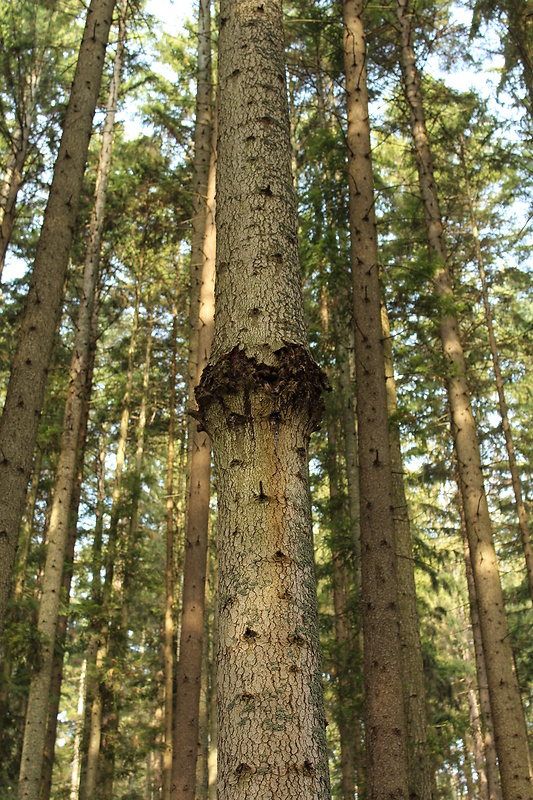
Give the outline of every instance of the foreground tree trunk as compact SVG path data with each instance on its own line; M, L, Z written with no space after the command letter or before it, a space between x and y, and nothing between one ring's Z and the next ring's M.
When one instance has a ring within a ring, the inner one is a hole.
M447 255L420 85L411 35L411 24L407 0L396 0L400 40L400 62L407 101L409 106L430 255L436 266L433 281L435 291L443 304L439 331L447 368L446 379L452 426L452 434L458 461L459 478L479 612L481 629L504 800L531 800L533 796L529 750L525 720L514 663L485 489L475 422L470 402L470 394L466 378L466 367L457 319L453 312L453 288L447 264Z
M213 442L219 494L219 635L218 658L219 745L218 800L237 800L257 796L325 800L330 797L307 470L307 441L322 412L320 397L324 379L310 356L306 338L300 282L285 75L281 0L226 0L221 4L219 48L219 131L217 153L217 261L216 328L211 359L197 391L200 413Z
M92 0L81 45L69 103L65 118L62 137L47 205L12 367L4 410L0 423L0 633L3 629L17 543L43 400L48 367L52 352L54 338L61 312L63 290L92 128L92 122L99 91L115 0Z
M358 0L343 0L345 70L348 123L348 162L351 250L354 310L359 466L362 597L362 613L364 644L364 676L367 798L374 800L389 797L408 799L408 785L405 711L403 703L397 573L393 509L392 467L390 455L388 415L382 337L380 291L366 75L365 35L363 25L363 3Z

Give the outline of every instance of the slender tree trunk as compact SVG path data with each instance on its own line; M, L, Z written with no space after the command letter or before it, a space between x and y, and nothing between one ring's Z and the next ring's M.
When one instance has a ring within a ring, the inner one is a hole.
M353 649L357 640L348 608L351 582L348 567L353 553L351 537L347 542L343 529L343 522L346 516L339 478L339 467L337 459L337 439L336 424L338 408L326 404L325 419L327 438L327 450L325 467L329 486L329 520L331 541L332 571L335 632L335 650L332 667L337 687L337 704L336 715L339 733L342 791L343 800L352 800L355 794L355 765L356 757L355 738L358 732L353 724L355 696L355 688L351 680L355 657ZM323 291L321 301L322 330L326 349L326 361L328 361L329 308L325 291ZM331 371L326 367L326 376L331 382Z
M211 358L197 391L200 412L214 445L218 492L219 582L219 636L218 659L219 745L218 800L239 800L256 796L326 800L329 794L321 665L307 467L308 438L322 413L320 395L325 380L310 356L306 336L300 280L285 75L282 6L280 1L224 0L220 10L219 59L219 131L217 151L217 321Z
M400 630L402 646L402 667L404 698L407 720L408 739L407 743L409 774L409 797L413 800L431 800L432 793L426 709L426 697L419 621L418 614L411 531L404 482L404 475L399 426L396 420L397 408L396 385L394 375L392 342L386 306L382 304L383 347L387 385L387 398L389 414L391 458L393 482L394 525L397 557L399 609L400 613Z
M80 433L82 426L90 366L91 335L99 268L100 243L110 162L110 152L114 118L118 95L124 38L124 21L123 16L106 120L107 135L100 158L93 215L85 264L83 284L70 376L70 382L65 411L65 418L50 521L48 547L38 625L44 642L39 668L32 677L28 702L19 786L19 798L38 798L45 741L46 714L53 670L54 646L58 621L60 594L69 529L69 520L76 476Z
M479 707L472 677L468 672L465 680L466 686L470 720L471 736L471 744L478 781L479 793L481 800L490 800L486 769L485 764L485 754L482 730ZM463 654L463 658L467 666L471 664L470 648L468 644L464 647Z
M379 276L366 78L365 37L362 18L364 4L358 0L344 0L343 5L346 87L348 122L348 166L352 271L354 302L358 435L359 441L362 608L364 644L364 674L367 798L371 800L388 797L408 798L408 786L405 713L403 704L396 554L394 534L392 470L390 454L387 400L382 339Z
M440 320L440 336L447 367L447 390L452 422L452 434L457 455L466 525L479 610L481 628L504 800L528 799L533 798L529 749L524 714L514 664L484 484L479 447L466 376L466 368L457 319L453 311L453 289L447 265L447 255L420 86L411 36L411 26L407 0L396 0L400 40L400 60L406 96L410 112L430 254L435 263L434 290L442 302L442 316Z
M129 524L120 565L121 573L116 582L115 591L120 600L114 618L111 623L108 640L108 650L111 663L121 665L124 661L127 644L126 636L129 604L131 600L132 557L138 543L138 516L140 496L142 484L142 466L146 426L147 408L152 342L153 320L153 309L151 307L147 323L145 357L144 361L142 394L136 434L137 441L132 489L132 499ZM100 793L103 800L112 800L115 774L116 743L119 738L120 710L119 699L121 688L113 681L104 693L103 716L107 723L103 726L103 741L101 751Z
M520 535L525 558L528 583L530 595L533 601L533 552L526 510L523 499L514 446L508 415L507 404L505 396L503 378L501 370L489 296L475 213L463 143L460 142L460 155L465 176L467 198L482 292L482 296L489 341L503 430L504 434L519 525Z
M78 520L78 512L81 494L87 433L97 341L97 315L93 313L91 338L89 350L88 365L78 441L76 479L71 498L71 503L63 580L63 592L64 602L68 609L71 588ZM40 800L49 800L51 792L58 716L64 665L64 653L69 613L60 615L56 635L56 645L53 665L43 763L40 792Z
M195 423L189 429L190 436L188 453L190 474L182 595L182 611L177 682L172 781L172 800L195 800L196 765L199 731L199 708L201 685L203 634L210 492L211 456L211 442L207 433ZM199 317L195 324L197 335L197 354L192 355L197 365L196 386L208 360L213 336L215 259L216 242L215 211L216 141L213 136L203 244L203 267L201 277Z
M69 103L67 108L60 147L42 227L25 309L21 323L3 414L0 423L0 564L0 635L3 628L18 537L44 395L46 378L56 330L61 312L63 290L92 127L92 121L100 87L106 48L115 0L92 0L88 12Z
M460 482L457 476L462 527L466 574L468 590L471 622L476 666L477 683L482 717L483 739L489 800L502 800L502 795L498 765L491 705L488 687L488 682L482 640L475 584L473 575L462 500L460 489Z
M96 608L100 607L102 599L101 571L102 563L103 519L106 493L105 488L105 466L107 450L107 428L104 423L101 433L100 446L96 464L97 482L97 496L95 520L95 529L92 550L92 575L91 598ZM92 706L96 691L98 677L96 669L96 664L98 645L97 635L92 631L86 653L86 686L82 732L80 774L78 794L79 800L86 800L86 782ZM93 622L93 629L97 626Z
M128 364L116 459L106 558L105 576L99 613L98 647L95 666L96 674L95 689L91 711L91 720L87 759L87 766L84 784L84 795L88 800L92 799L96 789L98 777L98 762L101 745L104 694L107 690L104 672L108 656L109 636L109 627L108 612L113 590L118 544L118 530L121 508L121 495L123 471L126 450L129 421L129 411L133 381L133 367L138 331L143 259L143 252L141 252L141 264L136 286L136 298L128 354Z
M177 300L179 268L179 261L176 267L176 274L173 299L172 350L170 381L168 443L167 458L166 534L165 595L164 630L164 745L162 771L163 777L162 800L170 800L173 744L172 740L173 724L173 687L174 665L174 625L173 612L174 590L174 542L175 532L174 509L174 450L176 403L176 381L178 314Z
M82 728L85 710L86 685L87 667L87 658L83 661L80 679L80 684L78 698L77 717L73 751L73 759L69 800L78 800L81 769L81 760Z

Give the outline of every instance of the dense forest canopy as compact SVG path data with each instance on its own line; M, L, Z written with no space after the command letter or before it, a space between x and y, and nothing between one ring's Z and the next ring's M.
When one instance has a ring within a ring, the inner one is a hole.
M39 800L198 800L255 797L290 799L532 800L533 646L532 458L533 454L533 160L533 26L530 0L407 1L237 0L161 3L138 0L0 0L0 496L0 797Z

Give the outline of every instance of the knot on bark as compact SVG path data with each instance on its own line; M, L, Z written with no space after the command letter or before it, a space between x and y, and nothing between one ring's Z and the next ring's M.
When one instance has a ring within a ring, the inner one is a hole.
M248 398L252 393L262 394L270 399L275 410L270 413L271 421L281 420L289 407L305 411L309 418L309 434L318 428L324 411L322 392L330 390L326 376L311 357L307 349L300 345L287 345L274 352L276 363L272 365L259 362L236 347L213 364L208 364L202 374L200 382L195 391L198 407L195 417L208 429L207 418L209 410L213 404L219 403L224 404L224 398L231 395L243 395Z

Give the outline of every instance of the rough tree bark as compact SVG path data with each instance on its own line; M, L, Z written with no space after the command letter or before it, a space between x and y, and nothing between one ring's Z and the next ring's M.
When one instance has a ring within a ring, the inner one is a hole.
M388 797L405 798L409 796L408 786L405 715L403 701L396 554L394 531L392 469L390 453L387 400L382 337L380 291L366 75L365 37L363 23L363 3L358 0L343 0L344 54L348 123L347 134L352 276L354 306L360 499L362 610L364 645L364 676L367 797L371 800Z
M226 0L221 4L219 46L219 131L217 151L217 259L216 322L212 355L197 392L200 414L213 441L219 496L219 625L218 670L219 733L218 800L240 800L255 796L325 800L330 797L307 470L307 442L321 415L322 374L311 359L306 338L300 279L285 77L282 0Z
M434 175L430 144L427 132L420 82L412 40L411 19L407 0L395 0L399 30L400 60L405 93L410 113L430 255L435 267L433 281L434 290L441 303L439 330L446 366L446 380L452 427L452 435L457 456L460 485L477 599L502 786L503 800L531 800L533 793L529 750L525 720L514 664L485 489L475 423L466 376L466 367L457 318L454 312L453 288L447 264L447 251Z
M56 330L61 312L63 290L92 128L92 122L99 91L115 0L92 0L87 13L87 19L64 123L62 137L40 236L24 313L22 319L2 417L0 421L0 573L0 634L3 629L6 605L9 594L18 536L44 395L45 385Z

